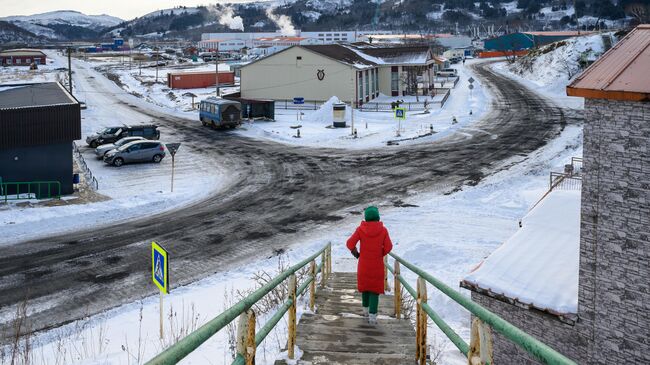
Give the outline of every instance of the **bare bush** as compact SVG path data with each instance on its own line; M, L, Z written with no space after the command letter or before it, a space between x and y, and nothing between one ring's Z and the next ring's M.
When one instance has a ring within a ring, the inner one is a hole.
M288 297L288 280L284 280L281 284L278 285L265 296L252 306L258 315L267 314L285 302ZM279 274L289 269L290 265L287 255L279 255L277 265L276 271L270 273L265 270L261 270L254 274L252 279L255 283L254 288L243 290L237 290L237 294L241 300L246 297L258 289L268 284ZM309 272L309 267L307 266L296 272L296 277L298 285L306 278Z
M167 317L169 328L164 333L163 339L161 339L161 346L166 349L191 333L199 327L200 315L196 312L194 302L187 309L183 301L182 305L181 312L175 311L173 305L171 305Z

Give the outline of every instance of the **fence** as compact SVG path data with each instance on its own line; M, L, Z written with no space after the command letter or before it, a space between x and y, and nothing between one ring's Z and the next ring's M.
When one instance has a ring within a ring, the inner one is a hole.
M5 203L10 200L27 200L36 198L37 199L48 199L53 198L60 199L61 193L61 183L57 181L35 181L31 182L4 182L0 183L0 196L2 196Z
M558 190L580 190L582 186L582 180L581 176L577 176L573 174L567 173L550 172L549 181L549 191Z
M73 142L73 150L77 157L77 161L79 166L83 173L89 186L94 190L98 190L98 182L90 169L87 165L83 156L75 142Z
M175 364L185 357L239 316L239 332L245 335L241 337L238 336L237 355L232 365L254 365L256 349L283 317L285 313L289 312L288 337L288 357L293 360L295 356L296 328L296 309L297 299L310 287L310 309L314 310L315 302L317 274L321 273L320 284L323 288L331 272L331 243L309 257L286 270L265 285L255 291L198 329L150 360L146 364ZM288 297L285 303L281 305L274 315L256 333L256 318L252 306L287 279L289 280L289 286ZM308 265L309 263L309 273L306 280L298 287L295 273ZM317 267L316 260L321 255L321 263Z
M463 294L441 282L436 278L391 252L390 255L395 260L392 268L385 259L385 269L393 274L394 280L395 316L399 318L402 305L401 286L416 300L416 362L421 365L425 365L427 360L427 318L431 318L438 327L462 354L468 357L470 363L488 364L492 362L490 351L491 345L491 335L488 326L506 338L519 346L534 358L546 364L575 365L574 362L500 317L474 302ZM475 318L472 324L470 346L441 318L427 302L427 283L432 285L446 296L469 311ZM411 287L401 274L400 269L401 264L418 275L416 290ZM387 284L387 276L384 280Z
M461 78L457 76L455 77L438 77L434 78L433 84L437 89L440 84L439 88L455 88L458 83L460 79ZM447 85L450 84L452 85Z
M275 109L298 110L317 110L325 103L318 101L309 101L305 100L304 104L293 104L293 100L275 100ZM394 104L389 102L377 102L370 101L358 106L359 111L382 112L392 112ZM436 88L431 91L435 91L437 96L443 94L441 100L427 101L428 106L438 105L441 109L443 107L450 95L450 88ZM425 101L421 102L406 102L400 103L400 107L404 108L408 111L425 111ZM422 98L426 98L426 96L422 96Z

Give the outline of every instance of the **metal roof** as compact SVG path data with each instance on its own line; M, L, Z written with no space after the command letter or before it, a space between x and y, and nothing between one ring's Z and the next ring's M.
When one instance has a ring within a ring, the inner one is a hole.
M78 101L73 97L68 92L60 83L51 82L49 83L14 85L0 85L1 86L13 86L0 92L0 110L16 108L23 108L45 106L67 104L78 104Z
M589 98L642 101L650 101L650 24L638 26L567 86L567 95Z
M7 50L0 52L0 56L4 57L17 56L46 56L42 51L33 49L10 49L12 50Z

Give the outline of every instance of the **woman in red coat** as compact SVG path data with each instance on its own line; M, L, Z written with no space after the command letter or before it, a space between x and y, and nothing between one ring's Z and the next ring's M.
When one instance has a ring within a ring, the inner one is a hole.
M346 245L353 255L359 260L358 264L357 275L358 289L362 294L362 303L364 312L368 317L369 323L373 325L377 323L376 318L378 306L379 294L384 294L384 263L383 258L392 250L392 243L388 231L380 220L379 213L377 207L371 206L364 210L365 221L362 221L360 225L348 240ZM356 246L360 241L360 249L358 252Z

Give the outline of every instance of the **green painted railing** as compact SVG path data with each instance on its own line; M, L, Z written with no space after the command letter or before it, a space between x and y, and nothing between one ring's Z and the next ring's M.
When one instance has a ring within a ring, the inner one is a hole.
M146 363L149 364L175 364L195 350L231 322L248 311L256 303L275 288L304 267L312 262L313 271L308 274L306 280L296 290L296 299L305 292L309 285L315 282L318 273L327 277L331 271L331 244L328 244L317 252L281 273L265 285L255 291L225 311L167 349ZM286 302L282 304L276 312L254 336L254 346L257 347L268 335L275 326L292 307L295 313L294 300L291 296ZM232 364L245 364L245 354L239 353ZM317 266L315 261L318 255L322 256L321 264Z
M424 280L432 285L448 297L466 309L476 317L490 326L494 330L522 348L531 356L545 364L575 365L576 363L530 335L470 299L426 272L393 253L388 254L397 262L407 268ZM462 353L467 356L469 352L469 345L445 323L442 319L426 302L421 301L421 308ZM386 268L392 273L398 272L397 278L411 296L418 299L418 294L406 281L399 272L399 265L394 270L386 262Z
M30 182L4 182L0 183L0 197L6 202L10 200L20 200L39 199L60 198L61 194L61 183L57 181L34 181Z

